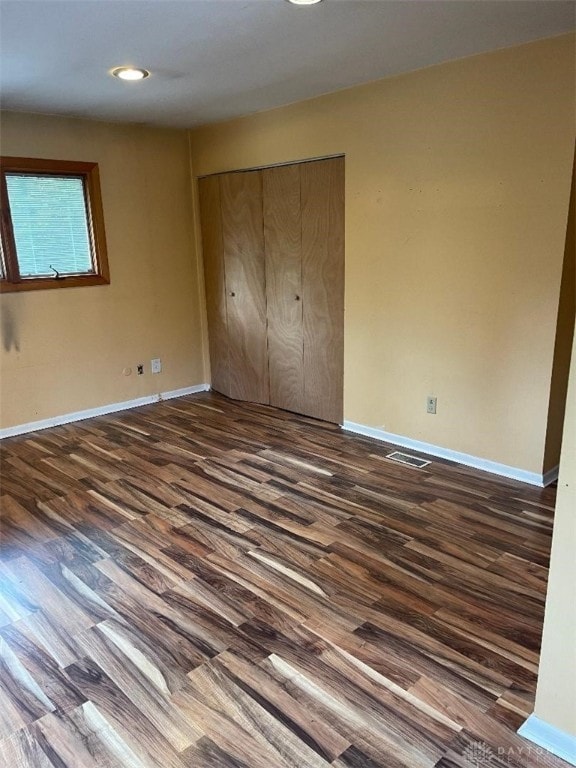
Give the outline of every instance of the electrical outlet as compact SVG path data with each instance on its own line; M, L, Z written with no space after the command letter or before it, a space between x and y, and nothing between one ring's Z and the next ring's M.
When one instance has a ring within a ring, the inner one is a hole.
M432 396L428 396L426 400L427 413L432 414L437 414L437 398Z
M162 369L161 359L160 358L156 358L151 360L151 372L154 374L161 373Z
M138 364L137 367L137 374L139 375L143 375L144 371L144 365L142 364Z

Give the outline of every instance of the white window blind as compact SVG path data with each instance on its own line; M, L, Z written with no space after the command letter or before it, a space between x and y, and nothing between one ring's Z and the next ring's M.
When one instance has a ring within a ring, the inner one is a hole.
M13 172L5 175L18 263L21 277L54 276L54 269L61 275L92 274L94 270L85 199L83 177L25 174Z

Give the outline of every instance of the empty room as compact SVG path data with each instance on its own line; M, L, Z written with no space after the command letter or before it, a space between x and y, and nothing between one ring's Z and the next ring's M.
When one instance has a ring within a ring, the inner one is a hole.
M576 239L575 235L576 1L563 0L0 0L0 768L562 768L576 764Z

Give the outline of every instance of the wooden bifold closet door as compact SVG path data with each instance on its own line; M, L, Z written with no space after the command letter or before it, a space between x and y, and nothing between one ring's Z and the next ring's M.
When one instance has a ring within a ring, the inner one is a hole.
M231 397L267 404L337 423L342 422L343 398L344 231L344 159L336 158L251 171L224 174L200 179L200 206L213 389Z
M266 259L266 283L270 405L304 414L304 377L301 222L300 191L300 165L290 165L263 170L263 213Z
M231 173L220 177L223 252L224 256L226 303L228 327L228 362L229 396L235 399L265 403L269 403L266 317L265 261L262 222L262 182L259 173Z
M327 421L341 423L343 419L343 353L344 321L344 157L301 164L302 258L304 356L304 413Z
M235 399L265 403L269 400L266 322L265 267L262 222L262 200L261 179L259 174L236 173L200 179L200 211L204 258L205 284L213 389Z

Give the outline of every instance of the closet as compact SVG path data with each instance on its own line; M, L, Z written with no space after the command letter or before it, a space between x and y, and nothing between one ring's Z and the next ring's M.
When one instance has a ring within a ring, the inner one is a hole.
M200 208L210 352L213 389L232 398L266 404L340 424L343 416L344 214L344 158L337 158L204 177L199 180Z

